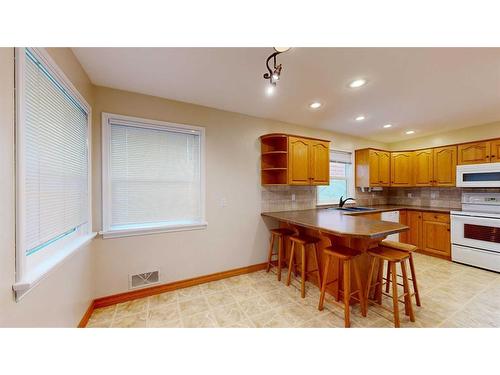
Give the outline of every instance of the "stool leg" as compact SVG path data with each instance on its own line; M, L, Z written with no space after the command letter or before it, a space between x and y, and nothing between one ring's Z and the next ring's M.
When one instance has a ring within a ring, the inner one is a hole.
M322 311L323 310L325 294L326 290L327 282L328 270L329 272L330 258L332 258L328 255L327 254L324 267L323 278L321 286L321 291L319 303L318 310Z
M394 324L397 329L398 328L400 327L398 297L398 288L397 281L396 264L393 262L389 262L389 267L391 267L392 281L392 292L393 304Z
M409 259L411 275L412 278L413 288L415 294L416 304L417 306L421 306L419 293L417 283L414 264L413 257L412 253L410 253Z
M390 287L390 281L391 275L390 268L388 265L386 273L386 287L385 292L388 293L389 293Z
M271 233L270 244L269 252L268 257L268 262L266 272L269 272L271 267L272 258L274 245L274 241L275 237L273 233Z
M337 263L338 263L338 268L337 287L335 297L337 302L341 301L340 300L340 293L343 277L342 261L339 259Z
M322 277L319 263L318 256L318 250L316 242L314 245L314 251L313 258L314 256L317 271L318 281L318 286L321 286L322 284L321 279L322 281Z
M291 281L291 275L292 267L294 264L294 256L295 246L295 242L292 241L290 253L289 267L288 272L286 285L289 286Z
M406 264L406 260L401 261L401 265L403 281L405 297L405 304L408 311L410 317L410 321L413 322L415 321L415 318L412 305L411 296L408 279L407 275Z
M305 291L306 271L306 244L301 245L301 298L305 298Z
M344 281L343 291L344 295L344 307L345 323L345 327L348 328L350 327L350 293L351 295L350 286L350 260L346 260L348 261L343 261Z
M358 265L356 261L357 260L353 260L353 265L355 278L358 289L358 296L360 301L360 305L361 311L363 317L366 317L367 313L366 311L367 309L366 302L364 296L364 289L363 289L360 275Z
M383 268L384 262L381 258L379 261L379 262L377 281L378 282L376 290L377 302L378 304L382 304L382 299L383 279Z
M281 282L282 261L283 251L283 236L279 236L278 241L278 261L277 280Z
M376 259L375 257L372 257L371 262L371 264L368 276L367 282L367 286L365 296L367 301L370 297L372 281L375 267Z

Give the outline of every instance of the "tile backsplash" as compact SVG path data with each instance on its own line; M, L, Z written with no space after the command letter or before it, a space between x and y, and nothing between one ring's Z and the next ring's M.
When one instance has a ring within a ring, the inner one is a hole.
M297 210L312 209L316 207L316 186L263 186L261 192L261 208L262 212L284 211ZM295 200L293 200L293 193L295 196Z
M475 188L459 188L453 187L445 188L423 187L421 188L385 188L381 191L363 192L359 189L355 190L356 204L361 206L380 205L389 204L451 208L452 209L461 209L461 196L463 192L474 192L478 193L487 192L493 192L500 193L500 188L489 188L485 189ZM261 208L262 212L282 211L312 209L316 207L316 187L312 186L263 186L261 192ZM295 200L291 197L295 193Z

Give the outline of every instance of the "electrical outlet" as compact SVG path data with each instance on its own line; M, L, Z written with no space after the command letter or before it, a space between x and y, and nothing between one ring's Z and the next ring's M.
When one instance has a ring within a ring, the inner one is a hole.
M225 197L221 197L220 202L220 207L224 208L225 207L227 206L227 199Z
M431 192L430 197L432 199L436 199L437 197L437 196L436 192Z
M296 200L296 195L293 193L291 196L291 200L294 201Z
M412 198L412 193L409 193L407 194L408 198Z

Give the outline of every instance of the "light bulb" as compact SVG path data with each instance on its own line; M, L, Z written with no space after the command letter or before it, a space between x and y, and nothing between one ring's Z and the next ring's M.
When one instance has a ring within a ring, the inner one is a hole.
M269 85L266 89L266 94L269 96L273 95L275 90L275 86L273 85Z

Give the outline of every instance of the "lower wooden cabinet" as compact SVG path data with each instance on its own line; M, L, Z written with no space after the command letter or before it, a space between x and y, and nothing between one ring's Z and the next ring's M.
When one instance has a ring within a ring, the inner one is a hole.
M448 214L440 213L416 211L408 210L404 215L402 210L400 213L400 222L410 227L407 232L400 234L400 242L411 244L417 246L420 252L430 255L436 256L447 259L451 259L451 247L450 224L450 219Z

